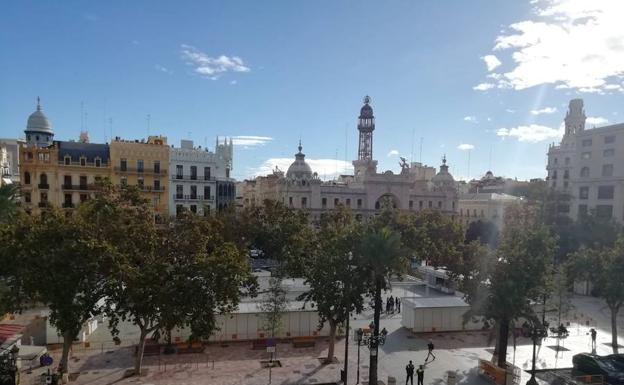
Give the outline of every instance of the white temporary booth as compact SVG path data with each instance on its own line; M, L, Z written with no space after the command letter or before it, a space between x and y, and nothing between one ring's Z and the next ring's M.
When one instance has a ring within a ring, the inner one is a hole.
M402 325L414 332L430 332L451 331L474 330L481 329L482 325L480 322L469 322L464 325L463 317L470 307L463 299L457 296L449 295L448 296L430 297L414 297L402 299Z

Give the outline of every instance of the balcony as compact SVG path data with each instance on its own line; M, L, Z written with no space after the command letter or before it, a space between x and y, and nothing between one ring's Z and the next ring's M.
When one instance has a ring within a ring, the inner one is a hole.
M74 208L74 204L70 202L66 202L62 204L62 207L65 208Z
M49 189L49 184L47 183L39 183L38 186L39 189Z
M158 187L146 186L137 186L141 191L146 192L156 192L158 193L163 192L165 191L165 187L163 186Z
M215 181L216 179L215 177L207 176L201 177L203 176L183 175L176 174L174 179L177 180L196 180L211 181Z
M166 170L160 169L159 170L149 169L141 168L143 169L128 167L123 168L119 166L115 166L113 170L117 173L141 174L167 175L165 174L167 174Z
M82 184L80 185L75 185L63 184L62 187L62 189L66 190L70 190L83 191L93 190L95 188L91 185L92 186Z
M61 166L71 166L86 167L107 168L109 164L105 162L101 162L99 166L97 166L95 162L87 162L83 165L79 162L71 162L67 163L64 161L58 161L58 165Z
M210 197L206 197L202 195L192 195L174 194L173 196L174 200L196 201L212 201L214 198L214 196Z
M51 206L50 205L49 202L45 201L38 203L38 207L42 208L46 208Z

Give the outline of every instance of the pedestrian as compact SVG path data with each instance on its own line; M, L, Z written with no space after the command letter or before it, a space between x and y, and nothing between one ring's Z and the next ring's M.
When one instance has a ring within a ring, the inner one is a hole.
M388 314L390 309L390 302L388 297L386 301L386 306L385 313Z
M413 385L414 366L411 360L410 360L408 365L406 367L406 375L407 373L406 381L406 385L407 385L409 380L411 383L411 385Z
M433 353L434 347L434 345L431 339L430 339L427 346L428 346L428 355L425 361L426 363L429 359L429 357L433 357L433 359L431 361L435 360L436 357L435 356Z
M399 314L401 311L401 302L399 298L397 297L396 301L397 311Z
M424 372L423 365L420 365L418 369L417 370L417 385L425 385L423 384L424 378Z
M394 299L391 295L389 300L390 304L390 313L394 313Z
M596 328L591 328L590 331L591 337L591 341L592 351L593 353L596 349L596 341L597 331L594 329Z

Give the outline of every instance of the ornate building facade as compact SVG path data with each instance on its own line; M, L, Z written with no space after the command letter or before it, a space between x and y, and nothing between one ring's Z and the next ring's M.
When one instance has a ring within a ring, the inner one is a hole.
M270 175L259 177L239 183L238 192L239 207L260 204L267 198L280 201L291 207L308 210L316 218L324 211L342 205L349 207L360 217L375 215L385 205L404 210L437 209L453 217L457 211L458 195L454 179L448 171L445 156L438 172L419 163L408 164L403 160L400 173L396 174L391 171L377 172L377 163L373 155L373 133L375 129L375 119L368 95L360 111L357 127L359 135L357 160L353 161L354 175L344 175L333 181L322 181L306 162L301 142L294 161L285 173L277 169Z

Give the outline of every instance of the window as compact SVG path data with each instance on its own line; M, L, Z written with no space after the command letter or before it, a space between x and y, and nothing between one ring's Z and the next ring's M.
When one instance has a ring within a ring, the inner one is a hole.
M357 206L358 208L362 208L362 199L358 199L357 202Z
M566 179L569 179L569 170L565 170L564 173L564 177L562 178Z
M184 210L184 206L181 204L177 204L176 207L176 215L180 215L183 211Z
M29 185L31 182L31 177L29 172L25 172L24 175L24 184Z
M138 177L137 180L137 184L141 189L144 188L144 178L142 177Z
M192 180L196 180L197 178L197 166L191 166L190 169L190 179Z
M193 199L197 199L197 186L193 185L191 186L190 187L190 198Z
M204 199L208 200L210 199L211 191L211 186L204 186Z
M80 158L80 165L82 166L86 166L86 157L82 156Z
M554 164L557 165L558 163L558 158L554 158Z
M127 159L121 159L120 162L120 170L123 171L127 171Z
M143 172L144 170L144 161L140 159L138 160L137 161L137 172Z
M197 213L197 206L195 205L190 205L190 211L193 213Z
M302 208L306 208L307 206L307 197L302 197L301 200L301 206Z
M101 158L97 157L99 158L95 158L95 167L101 167Z
M154 161L153 168L153 170L155 174L159 174L160 172L160 161Z
M565 159L565 165L569 165L570 163L570 159L571 158L567 157Z
M442 207L442 201L438 201L438 208L441 209Z
M579 188L579 199L583 199L584 200L588 199L589 191L589 187L585 186Z
M434 207L432 205L432 201L428 201L428 207L430 208Z
M614 186L598 186L598 199L613 199L614 193Z
M208 216L210 213L211 209L210 205L205 205L203 209L204 213L204 216Z
M563 187L567 189L569 185L569 183L566 179L563 184Z
M475 209L473 209L473 216L476 217L477 217L477 210Z
M87 189L87 176L80 176L79 180L80 188L81 189Z
M592 139L586 139L582 140L582 147L588 147L592 145Z
M206 180L210 180L211 174L211 168L209 167L204 167L204 179Z
M334 201L334 207L339 205L339 198L335 198Z
M351 205L351 200L352 199L348 198L346 199L346 203L345 203L347 207L350 207Z
M611 135L609 136L605 136L604 139L604 143L606 144L610 144L615 142L615 135Z
M409 208L410 210L413 209L413 202L411 199L409 202Z
M183 179L183 165L176 165L176 179Z
M43 172L40 176L40 188L48 188L47 185L48 187L47 175L44 173Z
M289 197L289 204L292 208L293 202L293 197Z
M580 176L581 177L589 177L590 173L589 167L584 167L581 169Z
M154 180L153 184L155 192L156 191L160 191L161 187L160 184L160 180L156 179L157 180Z
M28 152L27 154L27 158L28 160L32 160L34 157L33 158L33 154L32 152Z
M557 179L557 170L553 170L552 172L551 179Z
M88 199L88 195L86 194L80 194L80 202L83 203L87 201Z
M567 204L559 204L557 207L557 212L560 213L569 213L570 209L570 206Z
M453 210L455 210L455 203L453 200L452 205Z
M26 192L22 193L22 194L24 198L24 202L27 203L31 203L31 193L29 192Z
M580 216L584 216L587 215L588 211L588 206L585 204L581 204L583 205L578 205L578 213Z
M71 175L66 175L64 176L64 180L63 187L66 189L71 189L72 187L72 179Z
M613 210L613 206L611 205L597 205L596 208L596 216L599 218L608 219L612 218Z
M613 164L606 164L602 166L602 176L605 177L609 177L613 176Z
M127 178L126 176L122 176L120 180L121 186L127 186L128 184Z
M481 209L480 216L483 217L484 217L484 211L485 210Z
M591 152L583 152L581 155L581 159L582 159L586 160L591 158Z
M610 157L614 156L615 152L615 150L613 149L605 149L603 152L603 157Z
M176 199L182 199L183 197L183 185L176 185Z
M68 155L67 154L64 158L64 164L66 165L70 165L71 163L71 157Z
M423 201L421 201L423 200L419 201L419 209L423 209Z
M380 209L380 203L378 200L375 204L375 209L378 209L376 210Z
M322 200L322 208L326 208L327 204L327 198L323 197ZM358 202L361 203L361 200Z
M45 203L47 203L48 199L48 194L45 192L41 192L40 195L40 202Z
M70 207L72 203L72 194L68 193L66 194L64 194L64 206L66 207Z
M230 168L226 168L226 178L230 178Z

